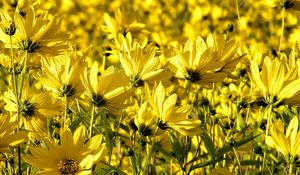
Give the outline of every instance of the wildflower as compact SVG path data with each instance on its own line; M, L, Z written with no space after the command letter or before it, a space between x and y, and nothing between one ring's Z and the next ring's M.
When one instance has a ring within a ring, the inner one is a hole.
M300 10L300 2L297 0L267 0L265 1L266 5L267 5L271 7L283 8L287 9L291 9Z
M180 79L185 79L193 83L199 84L206 88L212 88L213 83L221 82L229 73L235 69L235 66L241 57L237 57L235 56L237 49L237 44L234 40L226 41L223 37L219 37L215 35L211 35L208 37L207 44L201 37L197 37L195 41L189 40L185 43L184 47L176 50L176 55L170 58L170 62L173 67L170 67L170 70L174 72L176 77Z
M5 11L1 10L0 15L2 24L0 26L2 27L0 27L5 34L11 36L15 34L17 28L14 21L9 14Z
M80 74L83 70L84 66L83 62L83 58L75 53L69 54L51 59L42 59L42 70L44 70L39 76L38 78L45 88L51 91L60 97L64 97L65 94L68 97L77 98L78 100L84 91L84 88L80 80Z
M21 61L22 57L18 55L15 57L13 65L12 65L11 61L11 57L5 53L0 53L0 67L5 70L6 73L11 74L13 73L13 66L15 66L15 75L17 75L22 72L23 67L21 63Z
M177 96L175 93L170 95L171 96L166 96L166 91L162 84L160 83L155 87L153 89L151 93L149 86L145 83L145 95L148 102L152 108L155 116L156 116L156 123L158 127L162 130L171 129L176 131L183 135L195 135L199 133L200 131L199 124L200 126L200 120L196 119L189 119L188 116L189 108L186 107L182 108L176 108L175 105L177 100Z
M158 82L161 81L166 80L171 77L171 74L165 70L161 67L159 58L156 55L156 51L155 47L150 44L145 46L141 45L135 41L131 44L132 38L130 33L128 33L125 38L119 34L119 38L121 45L122 51L119 55L121 64L127 76L130 77L130 81L133 87L137 87L142 86L145 82L153 84L156 80Z
M24 128L29 131L35 136L45 136L47 127L46 124L47 117L51 117L56 115L60 115L60 104L54 101L49 93L45 93L33 86L29 86L29 82L25 81L23 86L22 93L19 104L20 106L20 126L24 124ZM5 91L4 94L3 99L6 103L4 109L7 111L12 112L16 114L18 110L17 99L12 91Z
M19 48L20 50L28 52L30 54L36 54L44 56L51 55L51 56L61 54L63 50L64 50L68 47L62 43L68 38L68 35L62 32L58 31L62 21L55 18L51 19L53 20L48 21L47 17L47 13L42 14L37 18L34 10L32 6L27 10L25 19L19 13L15 13L14 18L14 24L16 27L15 35L14 33L12 40L14 48ZM8 35L2 32L0 34L0 40L5 44L7 48L11 47L10 39Z
M105 25L102 26L102 30L105 32L109 33L107 37L109 39L111 39L117 37L119 33L124 34L124 35L129 32L130 32L137 35L138 34L142 32L147 32L144 29L146 25L142 23L138 23L138 22L134 20L135 18L126 17L121 11L120 9L116 9L114 14L116 18L112 18L109 14L105 13L104 15L104 19Z
M298 117L296 116L294 117L293 117L288 126L285 132L284 131L284 123L280 120L279 120L271 127L270 134L266 139L266 142L270 147L274 148L285 156L289 156L293 158L296 156L300 156L300 133L298 130Z
M10 121L10 117L7 115L0 115L0 124L1 122L0 129L0 153L7 152L9 151L9 147L12 147L17 145L23 142L27 139L28 132L26 131L19 131L18 133L14 133L17 128L18 124L15 120L15 122Z
M113 113L117 113L118 112L125 107L124 103L130 95L132 93L128 89L128 85L129 79L121 71L115 72L112 66L106 70L99 76L99 67L97 62L94 62L90 70L89 75L87 68L85 68L82 77L81 75L81 80L85 88L87 94L92 104L97 107L102 107Z
M291 67L287 67L285 62L277 59L271 60L268 56L264 61L262 67L261 73L259 72L259 68L256 61L251 61L250 70L250 77L251 81L255 84L262 94L264 98L265 104L273 104L275 105L281 102L284 103L294 105L292 104L297 104L300 100L296 94L300 92L300 80L297 76L297 70L298 70L296 66Z
M147 110L147 102L144 102L139 108L137 114L138 115L134 118L134 122L137 128L137 130L141 135L146 136L153 135L154 133L154 131L153 126L155 117L153 116L151 112Z
M60 145L48 139L44 139L45 144L46 142L47 147L41 147L29 146L29 151L31 154L24 155L23 158L26 162L41 170L39 173L46 174L71 174L75 175L90 174L92 173L92 166L102 158L103 158L105 149L105 144L101 143L102 141L102 135L97 135L93 137L87 142L85 144L86 134L85 129L82 125L75 130L73 135L69 128L63 127L60 132Z

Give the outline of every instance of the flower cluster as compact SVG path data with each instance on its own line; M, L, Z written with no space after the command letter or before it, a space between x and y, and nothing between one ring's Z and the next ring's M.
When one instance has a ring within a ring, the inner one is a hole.
M92 1L66 0L35 1L31 0L3 0L0 7L0 174L86 175L93 174L184 174L298 174L300 165L300 133L299 129L300 83L300 50L299 39L300 26L298 22L300 6L300 0L230 0L218 1L132 0Z

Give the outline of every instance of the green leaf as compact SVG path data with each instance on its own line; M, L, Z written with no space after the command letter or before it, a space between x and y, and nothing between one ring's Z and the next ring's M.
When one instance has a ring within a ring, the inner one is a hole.
M126 173L115 167L111 166L107 166L105 167L97 170L92 174L97 175L106 175L112 173L118 173L120 175L126 175Z
M213 158L214 160L217 153L217 151L213 142L209 135L208 135L206 131L203 130L201 134L202 135L200 135L203 140L205 146L208 152Z
M240 161L240 164L244 166L258 166L262 165L262 162L257 160L244 160Z
M167 156L167 157L171 157L172 156L169 152L164 149L163 148L162 146L156 143L154 143L153 148L155 151L158 151L163 154Z
M122 123L120 123L120 128L121 128L127 132L128 134L130 132L130 128Z
M213 160L205 162L198 164L192 166L190 171L194 170L198 168L202 168L203 167L212 165L216 164L216 163L221 161L226 159L224 158L220 158L222 159Z
M236 128L238 131L242 131L245 127L244 120L242 116L243 115L238 115L237 118L237 123Z
M84 119L84 117L79 117L77 118L73 121L72 122L70 126L69 127L71 131L74 131Z
M105 119L103 120L105 125L103 128L104 129L104 133L106 144L109 154L111 154L114 146L114 133L111 128L108 120L105 116L103 118Z
M183 147L174 134L169 132L169 136L172 147L175 154L176 159L177 159L180 164L183 164L184 160L184 151Z
M249 137L244 139L238 142L236 142L232 145L228 145L228 144L226 145L218 151L218 157L219 157L227 153L228 152L232 151L233 146L235 148L237 148L251 141L255 138L259 136L260 135L262 134L259 134L251 137Z

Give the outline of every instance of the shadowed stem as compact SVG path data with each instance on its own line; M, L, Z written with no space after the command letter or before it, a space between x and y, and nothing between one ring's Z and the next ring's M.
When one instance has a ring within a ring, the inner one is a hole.
M237 159L238 167L240 175L242 175L243 174L241 164L236 150L235 147L232 147L236 158Z
M280 38L278 51L280 52L281 50L284 33L285 23L285 9L283 6L282 10L282 14L281 29L281 34Z
M272 113L272 110L273 106L271 105L269 105L268 117L267 115L268 118L267 119L266 133L265 138L268 136L270 121ZM262 170L264 173L265 165L266 151L265 150L263 160L263 165ZM266 138L265 141L266 143Z
M65 108L64 114L63 125L67 124L66 123L68 110L68 98L66 93L64 94Z
M92 136L92 132L94 119L95 111L95 106L93 105L92 107L91 116L89 130L89 138L93 137Z
M17 100L16 99L17 111L17 132L19 132L20 126L19 127L20 115L20 99L18 95L17 86L17 82L15 72L14 59L13 44L12 39L12 35L10 35L10 46L11 58L12 76L12 83L14 96L15 96ZM22 174L21 167L21 150L19 145L17 149L18 155L18 174L20 175Z

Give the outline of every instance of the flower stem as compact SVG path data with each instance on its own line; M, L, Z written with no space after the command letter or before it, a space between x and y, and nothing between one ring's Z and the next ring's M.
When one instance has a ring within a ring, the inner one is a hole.
M292 175L293 173L293 163L290 163L289 166L289 175Z
M236 158L237 160L239 171L240 174L242 175L243 174L240 161L236 150L235 147L232 147Z
M24 64L21 75L20 85L18 91L18 99L21 100L22 92L22 91L24 80L26 73L27 65L27 61L29 57L28 51L26 51L26 55L25 57Z
M64 94L65 108L64 114L63 125L67 124L66 123L68 110L68 103L67 94L66 93Z
M92 132L94 119L95 111L95 106L94 105L92 106L91 117L89 129L89 138L93 137L92 136Z
M13 44L12 40L12 36L10 34L10 46L11 58L12 76L12 83L14 96L16 97L17 113L17 132L19 132L20 128L19 124L20 118L20 98L22 98L18 95L17 86L17 82L15 72L14 59ZM17 149L18 153L18 174L20 175L22 174L21 167L21 149L19 145Z
M282 14L281 29L281 33L279 45L278 51L281 51L282 43L284 34L285 22L285 9L283 6L282 10Z
M271 105L269 105L268 117L267 115L268 118L267 119L266 133L265 137L269 136L268 135L269 128L271 115L272 115L272 110L273 106ZM262 171L264 171L265 167L265 162L266 154L266 150L264 153L263 162ZM266 142L266 139L265 140Z

